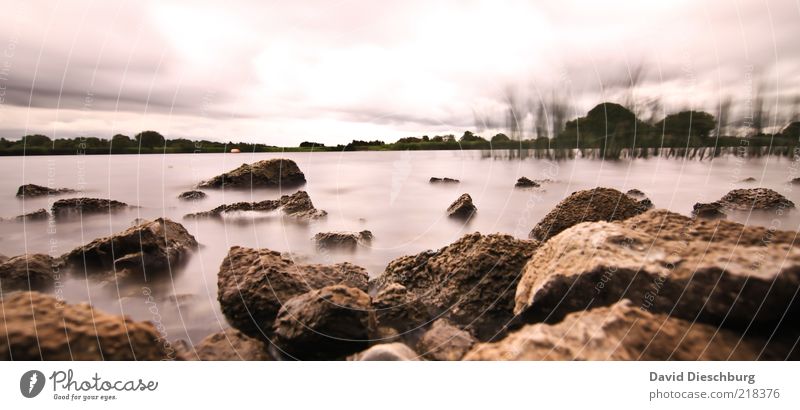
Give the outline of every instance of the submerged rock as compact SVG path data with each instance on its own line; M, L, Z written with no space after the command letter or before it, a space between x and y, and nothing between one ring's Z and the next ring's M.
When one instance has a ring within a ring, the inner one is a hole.
M29 221L44 220L48 219L50 215L45 208L41 208L41 209L15 217L15 221Z
M284 353L293 358L303 360L325 360L342 358L367 348L369 344L370 331L373 326L370 308L371 302L369 295L361 290L342 285L333 285L314 290L288 300L281 308L274 323L275 346Z
M515 187L520 188L534 188L542 186L538 183L523 176L519 178L515 184Z
M358 361L417 361L419 355L404 343L395 342L375 345L364 351L352 356L351 359Z
M59 200L54 202L51 209L53 216L56 218L74 217L80 215L98 214L114 212L127 208L127 204L115 200L92 198L71 198Z
M0 261L0 284L4 293L15 290L26 290L43 291L50 290L60 278L59 267L59 261L45 254L25 254Z
M358 232L321 232L316 234L313 238L318 248L323 249L331 249L335 248L354 249L360 244L368 244L373 238L373 234L369 230L365 230Z
M166 346L153 325L148 322L136 322L122 316L110 315L94 309L86 303L67 305L55 297L41 294L37 292L17 292L5 296L0 304L4 317L0 322L0 360L160 360L167 359Z
M417 255L400 257L389 263L384 273L374 281L377 302L378 325L383 326L386 321L396 321L404 316L415 319L423 315L428 319L442 317L463 328L473 329L480 339L490 338L502 330L513 315L514 291L523 267L538 245L537 241L519 240L509 235L473 233L466 235L455 242L437 251L426 251ZM413 322L405 327L421 326L427 323Z
M466 219L472 217L476 211L476 208L472 201L470 194L463 194L454 202L448 207L447 212L448 216L450 217Z
M772 327L781 320L790 322L797 319L798 304L793 302L800 283L800 248L796 244L795 233L769 230L721 220L693 219L664 210L653 210L637 217L616 223L600 222L579 224L552 238L538 249L525 268L516 292L515 312L528 322L556 322L571 312L614 303L624 297L646 309L689 320L734 328L749 327L755 329Z
M256 162L252 164L243 164L239 167L229 172L214 177L206 181L201 182L197 187L204 188L225 188L280 187L287 188L299 186L305 184L306 180L304 175L295 162L289 159L271 159Z
M615 189L598 187L593 189L575 192L563 200L538 223L530 233L530 237L542 241L546 241L564 230L581 222L594 221L608 221L623 220L647 211L647 204L643 204Z
M714 219L726 219L727 215L723 211L723 206L716 202L711 203L698 203L694 204L692 214L693 216L701 218Z
M207 194L201 191L197 190L190 190L179 194L178 199L186 201L191 201L200 200L206 198Z
M573 313L557 324L531 324L511 333L505 338L497 342L476 345L466 356L465 360L688 360L753 360L770 357L761 353L763 342L754 342L728 330L645 311L624 299L611 306Z
M194 349L196 355L200 360L209 361L235 361L239 360L252 361L266 361L273 360L268 351L268 346L261 340L249 337L236 329L228 328L226 330L212 334L203 339Z
M745 178L738 182L745 183L755 182L757 181L756 178L752 177L749 177Z
M74 269L84 271L88 274L113 271L117 274L141 273L146 276L167 270L185 260L190 252L198 247L198 243L192 235L180 224L165 218L159 218L153 221L146 221L111 236L97 239L62 256L66 263Z
M429 181L431 183L459 183L460 181L456 179L446 178L448 177L441 178L435 177L431 177Z
M290 259L282 257L280 253L266 249L256 249L233 246L221 264L218 279L218 298L223 313L230 324L251 337L263 338L270 333L275 319L281 306L290 299L312 290L331 285L341 284L367 291L368 272L361 267L347 263L342 263L331 265L297 264Z
M448 361L454 361L461 360L465 354L469 351L476 342L475 338L468 332L460 329L452 325L445 320L439 319L433 323L432 327L421 337L417 345L417 350L426 358L431 360Z
M32 184L27 184L19 187L16 194L17 197L25 197L29 198L45 196L50 195L54 195L71 193L75 193L76 191L72 189L64 188L53 188Z
M772 210L794 208L795 204L791 201L779 193L771 189L765 188L751 188L749 189L736 189L729 192L718 201L717 201L723 208L740 211L761 210Z
M252 211L267 212L281 209L285 215L303 220L318 219L326 216L328 212L316 209L306 191L299 191L291 195L285 195L276 200L266 200L258 202L241 202L221 205L209 211L194 213L185 215L184 218L220 218L226 214L235 212L248 211Z

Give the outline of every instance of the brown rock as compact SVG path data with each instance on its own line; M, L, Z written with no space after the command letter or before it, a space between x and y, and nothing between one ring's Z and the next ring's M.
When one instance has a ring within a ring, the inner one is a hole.
M84 215L109 213L119 211L128 207L127 204L117 201L108 199L88 198L72 198L59 200L54 202L51 209L53 215L56 219L70 217L76 217L80 215Z
M185 201L194 201L203 199L207 197L207 194L201 191L197 190L190 190L179 194L178 198Z
M533 188L540 187L540 184L523 176L523 177L519 178L515 184L515 187L520 188Z
M237 330L232 328L212 334L203 339L194 349L199 360L212 361L235 361L239 360L252 361L266 361L273 360L268 351L268 346L261 340L249 337Z
M476 341L469 332L460 329L450 324L445 320L440 319L434 322L431 328L422 336L417 345L417 350L426 358L430 360L449 361L461 360L466 353L469 352Z
M63 188L51 188L43 186L32 184L27 184L19 187L16 196L29 198L70 193L75 193L76 191L71 189Z
M331 249L335 248L354 249L360 244L367 244L373 239L373 235L369 230L365 230L358 232L321 232L316 234L313 238L318 248L323 249Z
M45 220L49 218L49 214L46 209L42 208L41 209L15 217L15 221L28 221Z
M285 215L300 219L317 219L327 216L327 211L316 209L306 191L299 191L291 195L285 195L277 200L267 200L256 202L241 202L230 204L223 204L209 211L194 213L185 215L184 218L220 218L226 214L235 212L246 211L254 211L267 212L282 209Z
M229 172L217 176L209 180L199 183L199 188L227 188L280 187L287 188L299 186L305 184L306 180L304 175L295 162L288 159L271 159L256 162L252 164L243 164L239 167Z
M446 177L442 178L435 177L431 177L429 181L431 183L457 183L461 182L459 180Z
M447 213L449 217L460 218L466 219L472 217L476 211L476 208L472 201L470 194L463 194L447 208Z
M794 208L795 204L779 193L771 189L765 188L753 188L749 189L736 189L729 192L718 201L717 201L723 208L742 211L759 210L770 210Z
M59 267L59 262L48 255L42 254L25 254L0 261L0 284L3 292L7 292L15 290L26 290L43 291L50 290L60 278Z
M727 215L723 211L722 205L716 202L712 203L696 203L693 207L692 215L696 217L702 218L713 219L726 219Z

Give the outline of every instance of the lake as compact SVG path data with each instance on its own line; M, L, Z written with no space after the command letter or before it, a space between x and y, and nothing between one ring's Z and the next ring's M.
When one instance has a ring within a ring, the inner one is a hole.
M798 175L797 163L787 156L746 157L730 155L699 158L653 156L609 161L578 155L559 160L511 151L406 151L402 152L276 153L0 157L0 168L5 176L0 181L0 217L13 219L1 222L0 254L45 253L57 256L83 244L129 227L136 218L167 217L183 224L202 246L185 265L150 282L122 285L112 280L68 278L55 290L69 302L86 301L105 311L124 314L138 320L150 320L163 327L166 338L199 341L205 336L228 327L216 301L218 267L231 245L264 248L290 253L298 262L329 263L348 261L365 267L373 277L381 274L387 263L397 257L443 247L469 232L504 233L525 239L533 226L561 200L574 191L600 186L616 188L623 191L634 188L644 191L656 206L689 215L694 203L715 201L734 188L769 187L800 204L800 192L787 182ZM177 196L200 181L257 160L285 157L295 161L309 180L305 187L316 207L328 211L327 218L304 223L281 217L278 213L248 213L222 219L181 219L187 213L208 210L226 202L271 200L296 191L268 189L249 191L205 190L209 197L198 202L179 202ZM69 195L21 200L13 196L20 185L27 183L81 189L80 196L116 199L138 207L121 212L56 223L50 221L16 222L12 217L41 208L48 208L53 200L75 196ZM318 251L311 238L320 231L358 231L366 229L375 234L371 244L350 251ZM742 213L730 215L730 219L747 224L774 226L784 230L798 230L800 215L794 211L777 220L773 213ZM467 222L447 218L445 208L463 193L470 193L479 211ZM520 177L554 180L538 189L514 189L514 182ZM460 184L430 184L431 176L460 179ZM757 182L740 182L750 176Z

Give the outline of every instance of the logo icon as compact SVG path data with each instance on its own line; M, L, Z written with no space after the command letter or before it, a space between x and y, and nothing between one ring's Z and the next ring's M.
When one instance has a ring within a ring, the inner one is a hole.
M20 380L20 390L23 396L27 398L31 398L35 397L43 390L45 383L45 377L43 373L37 370L30 370L23 374Z

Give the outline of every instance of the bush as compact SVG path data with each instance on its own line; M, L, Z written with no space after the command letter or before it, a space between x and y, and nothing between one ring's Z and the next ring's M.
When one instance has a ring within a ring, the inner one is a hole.
M716 121L713 115L705 112L695 111L685 111L669 115L659 122L655 124L656 131L662 130L665 135L683 136L686 137L696 136L705 138L709 136L711 131L716 128Z

